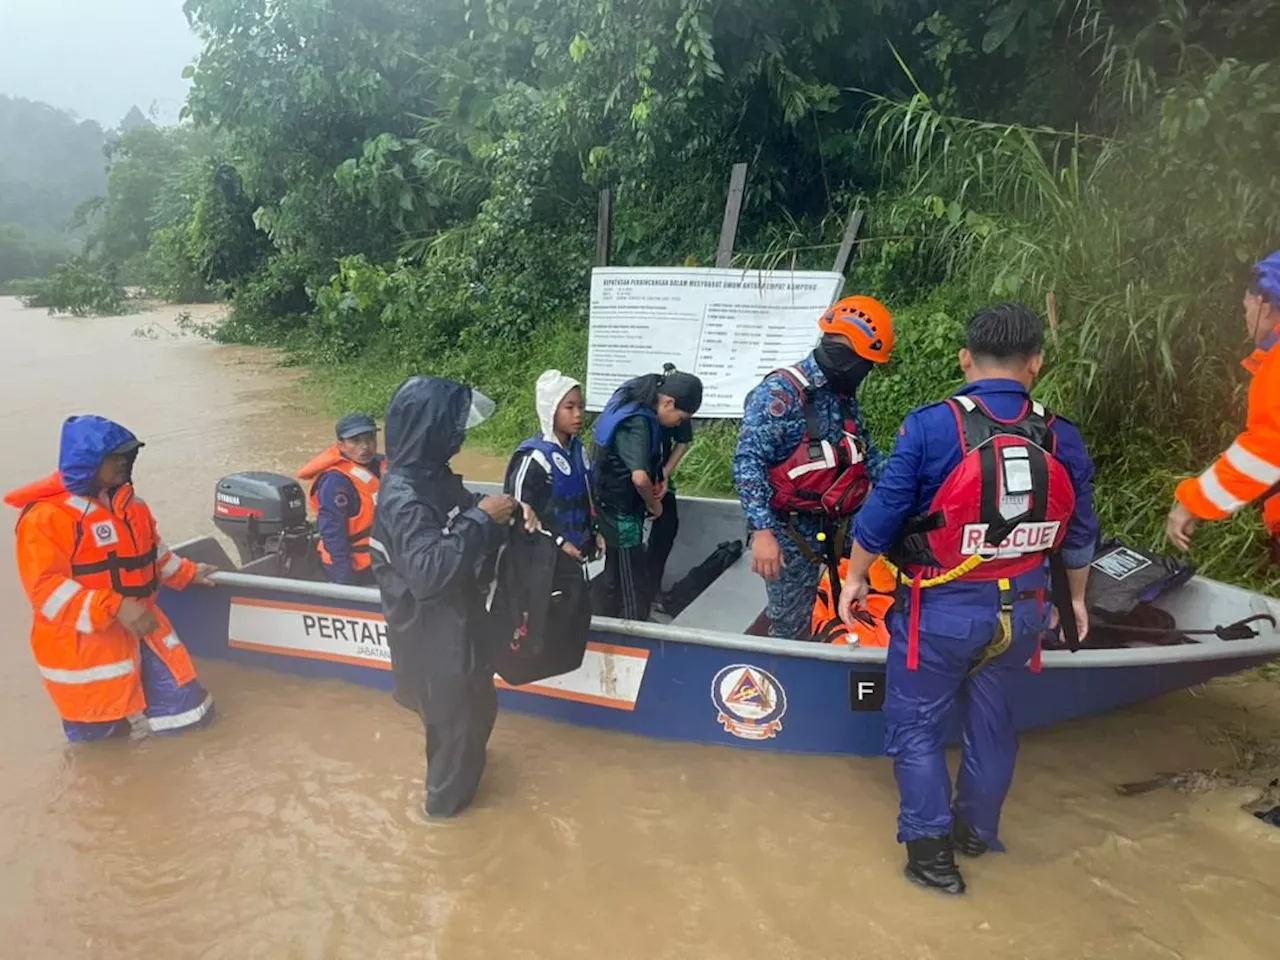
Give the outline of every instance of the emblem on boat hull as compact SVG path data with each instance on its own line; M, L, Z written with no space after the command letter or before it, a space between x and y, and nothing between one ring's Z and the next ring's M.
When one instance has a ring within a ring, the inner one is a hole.
M711 685L711 698L718 711L718 721L728 733L741 739L762 740L775 737L782 728L781 721L787 706L785 690L775 677L761 668L744 664L734 664L724 668L715 675Z

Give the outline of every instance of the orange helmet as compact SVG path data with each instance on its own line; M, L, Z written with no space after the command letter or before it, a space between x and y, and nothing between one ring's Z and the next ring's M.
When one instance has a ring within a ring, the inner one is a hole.
M850 296L839 300L824 313L818 322L822 334L840 335L848 339L857 354L876 363L888 362L895 340L891 314L884 305L874 298L866 296Z

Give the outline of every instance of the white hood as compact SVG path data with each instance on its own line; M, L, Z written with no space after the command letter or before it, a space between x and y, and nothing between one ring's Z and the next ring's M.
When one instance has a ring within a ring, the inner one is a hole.
M536 381L535 392L535 402L543 437L557 443L554 428L554 419L557 408L568 393L575 388L580 388L580 382L563 374L558 369L550 369L543 372Z

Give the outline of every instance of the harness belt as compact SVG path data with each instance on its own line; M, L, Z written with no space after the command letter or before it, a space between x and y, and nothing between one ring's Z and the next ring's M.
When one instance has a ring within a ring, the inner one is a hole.
M852 522L852 516L840 517L833 529L829 518L823 515L821 528L818 534L818 540L823 546L823 556L818 555L796 528L795 521L799 514L793 511L789 513L785 530L790 539L794 542L803 557L809 562L820 567L824 566L828 569L834 596L838 597L842 588L839 572L839 561L847 555L849 529Z
M897 578L900 586L909 587L910 605L906 666L909 671L919 670L919 631L922 590L953 582L970 573L984 562L982 555L974 554L958 566L935 576L925 578L921 572L910 577L885 557L883 562ZM1042 611L1044 602L1044 589L1015 592L1010 579L1002 578L996 581L1000 594L997 630L993 638L982 650L979 657L967 673L971 676L1008 650L1013 640L1012 616L1014 603L1020 600L1034 599ZM1041 672L1041 641L1039 637L1030 665L1032 672Z

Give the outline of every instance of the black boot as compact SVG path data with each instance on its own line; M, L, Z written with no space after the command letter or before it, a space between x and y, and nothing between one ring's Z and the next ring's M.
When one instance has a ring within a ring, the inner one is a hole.
M953 821L952 839L955 851L967 857L976 858L988 852L990 848L980 837L977 832L964 821L957 816Z
M963 894L967 888L954 859L951 837L936 838L928 838L907 842L908 862L904 871L907 878L918 885L954 895Z

